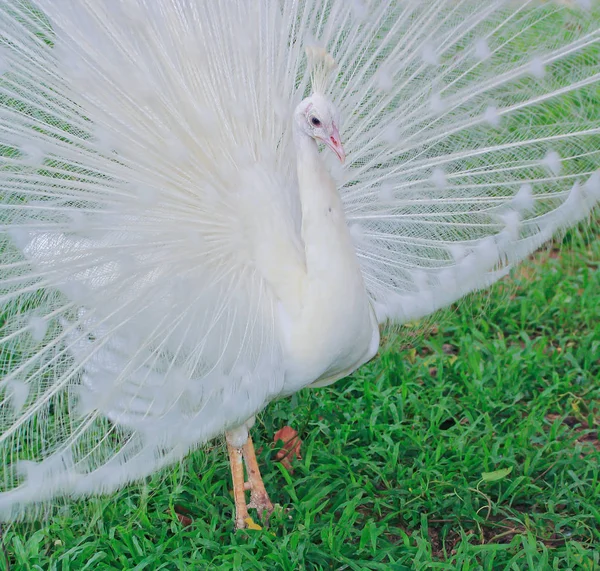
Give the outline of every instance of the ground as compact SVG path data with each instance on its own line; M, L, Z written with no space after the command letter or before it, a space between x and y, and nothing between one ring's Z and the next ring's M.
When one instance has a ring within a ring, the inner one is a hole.
M78 504L49 523L12 526L4 530L0 569L20 569L67 570L103 569L366 570L438 569L593 570L600 568L600 447L598 436L600 413L600 224L573 232L545 249L491 291L474 295L426 323L415 324L387 337L377 359L333 387L303 392L271 405L259 418L254 433L267 489L278 508L268 529L234 533L228 467L223 443L191 455L182 465L109 498ZM299 432L301 459L292 459L292 473L276 458L282 442L273 443L275 433L287 425Z

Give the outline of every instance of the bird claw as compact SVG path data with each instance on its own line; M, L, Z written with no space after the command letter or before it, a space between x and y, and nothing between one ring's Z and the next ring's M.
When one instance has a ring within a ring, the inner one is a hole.
M260 492L251 491L250 501L247 505L248 508L256 509L259 517L262 523L267 527L269 518L274 509L273 505L270 500L266 492Z
M242 447L234 446L228 441L227 445L233 480L233 493L235 505L235 529L263 529L248 515L248 508L256 509L263 526L267 526L269 518L274 509L262 481L253 445L250 436ZM248 476L247 482L244 478L243 464L245 463ZM246 503L245 495L246 491L250 491L250 502Z

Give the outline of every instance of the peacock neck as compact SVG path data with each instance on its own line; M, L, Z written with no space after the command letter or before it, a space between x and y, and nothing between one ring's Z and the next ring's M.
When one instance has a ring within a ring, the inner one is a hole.
M341 200L334 181L321 160L315 140L302 133L296 135L297 167L302 216L301 232L304 248L306 269L303 280L299 317L290 325L284 326L287 351L286 391L291 392L317 380L326 384L347 374L373 356L377 349L379 338L359 264L347 225Z
M322 279L324 274L330 274L335 271L338 279L347 271L358 272L358 264L346 221L341 200L334 181L322 161L315 141L309 136L303 133L297 133L296 137L298 181L302 215L301 233L305 248L305 255L308 277Z

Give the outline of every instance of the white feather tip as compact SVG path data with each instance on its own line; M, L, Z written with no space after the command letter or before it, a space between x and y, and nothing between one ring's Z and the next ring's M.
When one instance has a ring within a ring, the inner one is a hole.
M308 67L311 77L311 83L314 92L323 94L327 92L333 73L337 66L334 59L325 48L318 46L310 45L305 48L308 61Z

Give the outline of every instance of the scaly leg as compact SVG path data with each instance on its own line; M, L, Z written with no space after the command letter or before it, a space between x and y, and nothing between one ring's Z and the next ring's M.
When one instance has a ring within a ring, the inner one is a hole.
M249 516L246 503L245 494L245 489L243 465L243 459L242 448L234 446L227 441L227 447L229 456L232 475L234 499L235 505L235 529L243 529L247 525L246 521Z
M269 517L273 510L273 506L265 489L260 472L252 440L249 435L246 443L243 445L242 450L243 459L245 464L248 478L247 488L251 491L250 502L247 507L256 509L262 522L266 525Z

